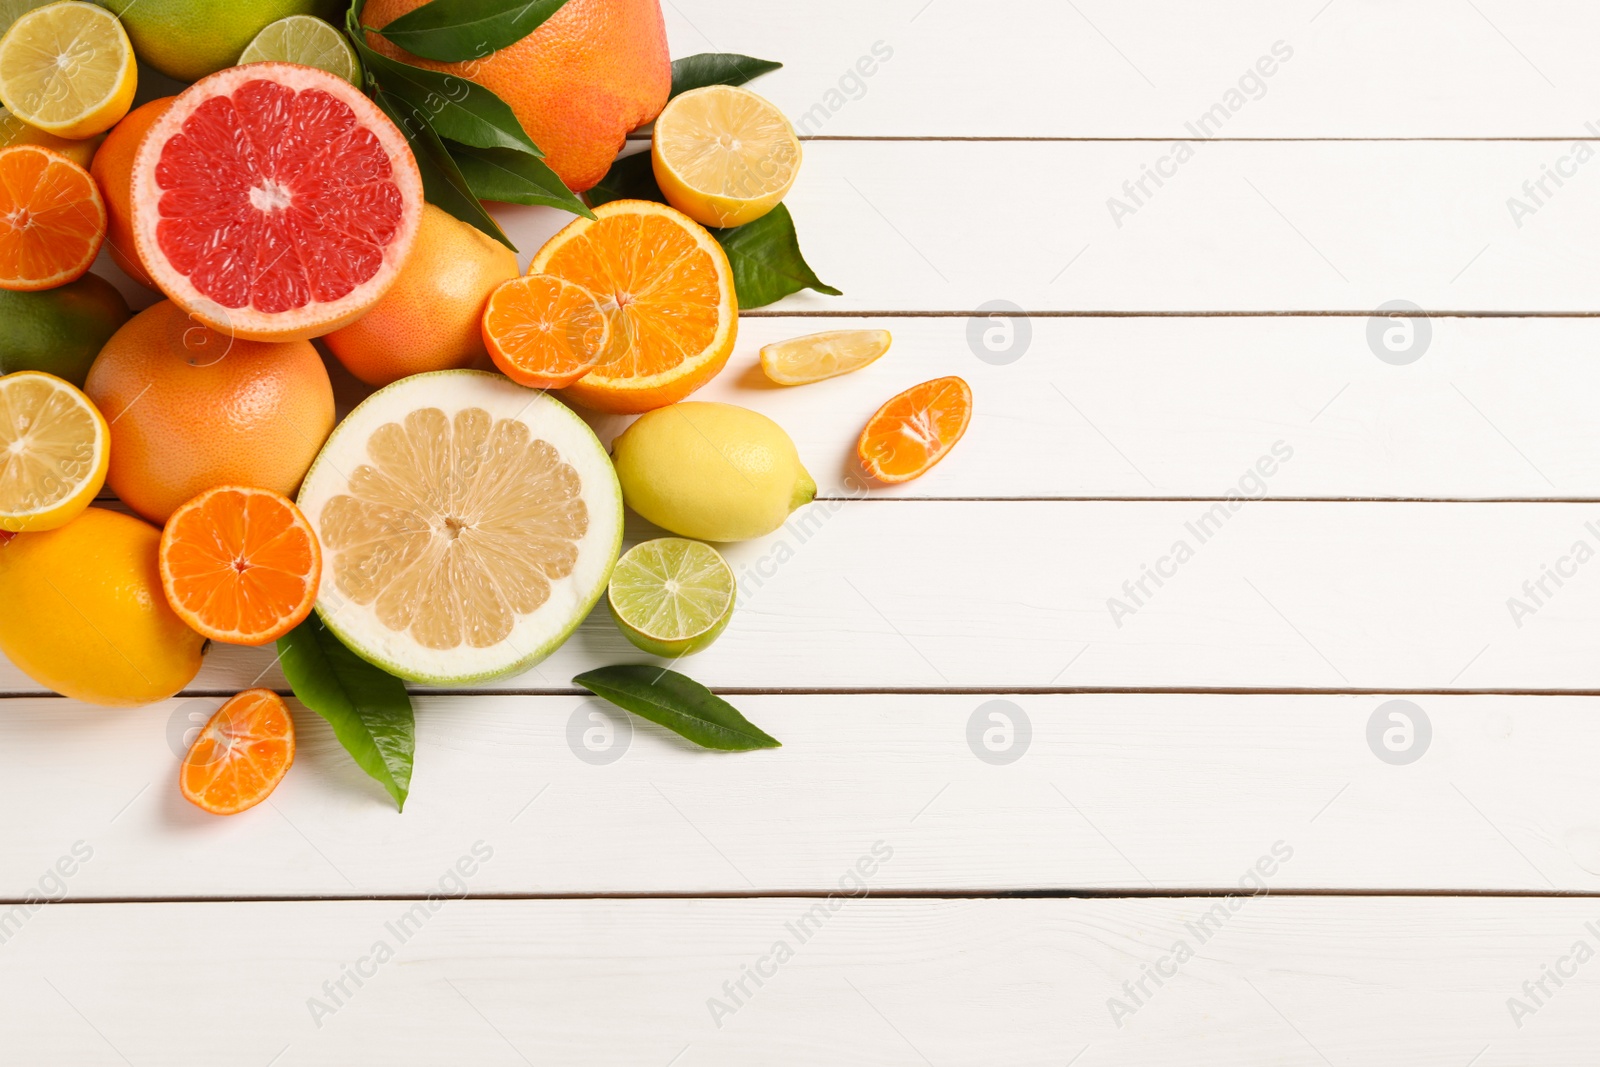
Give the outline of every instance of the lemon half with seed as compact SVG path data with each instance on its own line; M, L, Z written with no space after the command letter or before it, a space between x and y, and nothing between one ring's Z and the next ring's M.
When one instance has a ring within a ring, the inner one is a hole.
M608 456L593 432L576 414L543 392L523 388L498 375L464 369L412 375L371 395L336 427L306 476L297 502L320 538L325 562L316 610L330 630L358 655L401 677L436 685L460 685L516 673L537 663L567 639L603 593L620 549L623 510L620 487Z
M0 102L18 118L43 131L68 139L87 138L108 129L126 115L135 93L137 77L133 48L118 18L104 8L77 0L65 0L26 12L15 21L0 40Z
M719 228L739 226L757 219L771 211L789 191L798 173L802 155L800 141L785 116L769 101L740 87L710 86L686 92L670 101L655 122L651 148L653 172L668 203L704 226Z
M635 646L652 655L674 657L689 655L707 648L724 630L732 616L737 590L732 570L716 550L700 542L679 538L661 538L637 544L620 558L609 583L608 600L618 627Z
M359 63L354 49L345 35L328 22L311 15L291 15L266 25L245 48L239 57L237 65L270 61L294 63L321 69L359 87L362 83Z
M60 378L39 371L22 371L0 378L0 530L15 532L51 530L65 525L84 511L102 488L108 467L110 436L105 419L85 394Z

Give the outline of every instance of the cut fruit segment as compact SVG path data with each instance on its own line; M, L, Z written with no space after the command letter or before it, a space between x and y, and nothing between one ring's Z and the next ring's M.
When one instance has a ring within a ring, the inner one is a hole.
M173 610L192 628L211 640L250 646L264 645L286 634L309 615L317 598L322 564L320 548L313 529L294 503L270 490L223 485L205 491L181 506L167 521L158 549L162 588Z
M106 131L125 115L133 99L137 78L133 48L117 17L100 5L68 0L34 9L18 18L0 39L0 100L14 115L33 126L62 138L81 139Z
M548 655L573 631L603 592L621 544L622 496L610 459L591 430L575 413L546 394L523 388L494 373L453 370L415 375L388 386L365 400L337 427L305 479L298 502L320 536L326 558L317 611L329 629L356 653L397 676L436 685L467 684L524 670Z
M588 408L607 413L640 413L682 400L722 370L733 348L737 330L737 301L731 268L720 245L704 228L671 207L647 201L617 200L594 207L595 220L578 218L550 239L535 256L528 272L549 274L576 283L598 296L610 322L610 344L595 368L568 388L565 395Z
M770 380L781 385L799 385L823 380L855 371L877 360L889 349L893 337L887 329L820 332L766 345L759 351L762 370Z
M868 474L883 482L898 483L916 478L938 463L964 434L972 414L972 395L967 383L959 377L951 376L920 383L890 399L869 420L858 441L858 458Z
M180 790L186 799L207 812L220 815L235 815L264 801L284 777L293 762L296 748L293 720L283 699L270 689L246 689L225 702L200 731L180 766Z
M361 72L355 51L347 38L331 24L313 15L289 15L265 26L240 54L236 65L273 61L300 64L321 69L357 86L361 85Z
M98 187L87 171L61 154L35 145L14 145L0 150L0 288L16 291L35 291L62 286L86 274L105 239L106 209Z
M800 141L783 113L767 100L743 88L719 85L692 90L675 97L656 119L652 139L652 167L659 186L670 203L696 221L711 227L732 227L751 222L772 210L788 192L798 173L802 153Z
M186 312L221 333L253 340L288 340L320 336L352 321L373 305L394 282L416 237L424 198L417 166L403 135L376 106L349 83L320 69L285 63L258 63L219 71L184 90L144 137L133 165L132 214L137 254L159 288Z
M87 396L70 384L48 373L24 371L0 377L0 530L15 532L51 530L63 526L84 511L102 488L108 467L110 434L104 418Z
M549 275L535 274L504 281L488 298L482 321L483 341L495 365L512 380L525 387L549 389L565 387L585 376L605 351L610 339L610 321L594 294L577 284Z
M636 545L619 559L608 586L608 601L619 628L635 646L655 656L674 657L689 655L707 648L724 630L732 616L737 592L734 574L721 555L707 544L681 538L660 538Z

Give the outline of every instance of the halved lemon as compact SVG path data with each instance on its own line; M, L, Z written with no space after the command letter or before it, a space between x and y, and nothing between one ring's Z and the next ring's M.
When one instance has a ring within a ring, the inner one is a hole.
M892 339L888 330L849 330L814 333L767 345L760 350L760 360L763 371L770 380L780 385L799 385L823 380L855 371L875 361L889 349Z
M667 536L636 545L620 558L608 585L608 601L619 628L634 645L649 654L665 657L680 657L704 650L723 632L732 616L737 590L733 571L716 549L694 540Z
M78 0L65 0L30 11L16 20L0 41L0 101L16 116L36 128L66 139L86 138L108 129L125 115L133 100L137 79L134 52L118 18L105 8Z
M739 226L759 218L773 209L789 191L798 172L802 154L800 141L785 116L771 102L741 87L711 86L683 93L668 103L655 122L651 150L654 175L669 203L701 224L718 228Z
M297 502L322 542L323 568L316 610L328 628L357 654L398 676L435 685L467 684L525 670L549 654L575 629L603 592L620 549L623 499L611 461L593 432L575 413L545 393L523 388L494 373L451 369L408 377L369 396L335 429L307 475Z
M63 526L84 511L102 488L108 467L110 436L105 419L85 394L64 380L43 372L23 371L0 377L0 530L15 532L51 530Z

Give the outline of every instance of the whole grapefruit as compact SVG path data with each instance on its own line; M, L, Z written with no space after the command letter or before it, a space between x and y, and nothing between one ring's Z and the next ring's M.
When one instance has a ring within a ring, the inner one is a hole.
M671 68L659 0L570 0L529 36L480 60L444 63L418 58L374 33L368 33L369 46L395 59L457 75L485 86L506 101L556 173L574 192L588 190L605 175L630 130L653 120L667 102L671 84ZM421 6L426 0L368 0L362 15L364 24L377 29Z
M136 513L162 524L184 501L217 484L238 484L293 495L334 424L334 399L326 368L309 341L255 342L217 334L166 300L136 315L110 338L90 369L85 390L111 424L111 460L106 482Z
M372 386L382 386L419 372L473 367L487 358L480 322L487 298L498 285L519 275L517 256L502 244L437 207L426 204L414 247L395 283L363 317L323 338L331 351L355 377Z
M133 280L150 289L157 288L137 257L132 226L131 191L134 156L144 135L154 123L175 101L177 97L163 97L148 102L126 115L109 133L95 156L90 169L101 188L108 215L105 247L119 268Z

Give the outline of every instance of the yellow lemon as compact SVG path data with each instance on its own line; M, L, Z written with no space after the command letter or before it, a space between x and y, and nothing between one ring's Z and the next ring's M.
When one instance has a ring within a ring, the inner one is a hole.
M767 378L780 385L800 385L823 380L852 372L870 364L887 352L892 340L888 330L846 330L815 333L763 346L760 352L760 363Z
M670 204L704 226L721 228L743 225L767 214L784 198L795 180L801 161L801 144L789 122L773 104L745 89L727 86L711 86L686 92L671 101L656 120L652 138L652 166L657 182Z
M98 409L80 390L53 375L36 371L23 371L0 378L0 529L13 532L50 530L65 525L87 508L102 487L108 470L110 431Z
M103 7L77 0L64 0L28 12L16 20L0 39L0 101L18 118L40 130L68 139L87 138L109 129L127 113L134 96L137 80L134 50L118 18Z
M70 523L55 530L17 534L0 547L0 650L30 678L63 695L90 703L115 706L139 705L171 697L189 683L199 670L204 639L180 621L163 596L158 567L159 530L132 516L91 507Z

